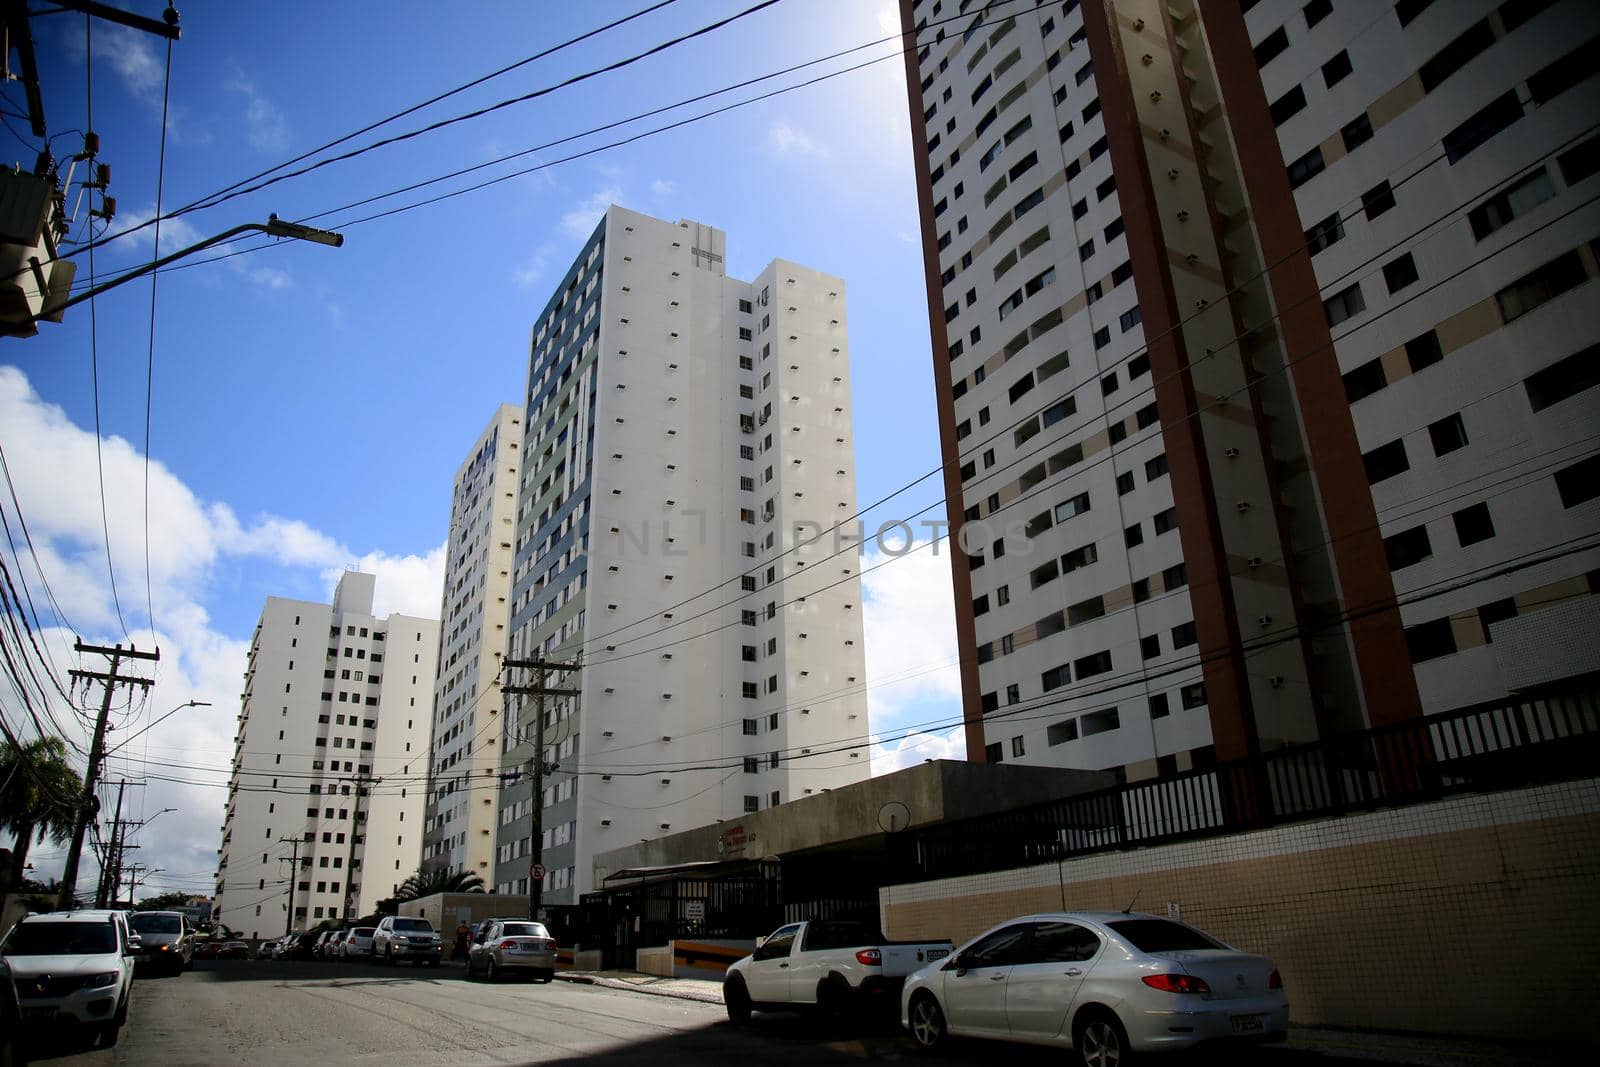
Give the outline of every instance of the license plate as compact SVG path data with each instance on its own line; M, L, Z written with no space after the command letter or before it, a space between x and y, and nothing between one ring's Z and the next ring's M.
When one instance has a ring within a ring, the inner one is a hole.
M57 1009L53 1007L23 1007L23 1018L31 1020L42 1020L54 1018L57 1013Z
M948 955L948 949L931 949L926 951L926 958L930 961L941 959Z
M1264 1030L1264 1015L1238 1015L1231 1017L1232 1031L1237 1034L1260 1032Z

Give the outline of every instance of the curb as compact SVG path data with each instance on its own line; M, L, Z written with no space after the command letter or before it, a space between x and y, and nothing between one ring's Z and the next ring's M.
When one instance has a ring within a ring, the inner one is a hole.
M654 996L693 1001L701 1003L721 1005L722 1001L719 994L692 992L688 990L645 985L586 972L558 972L554 978L566 982L597 986Z

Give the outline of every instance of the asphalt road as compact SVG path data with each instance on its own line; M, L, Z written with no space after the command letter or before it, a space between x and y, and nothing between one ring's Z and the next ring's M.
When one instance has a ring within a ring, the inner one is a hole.
M139 977L129 1020L116 1047L101 1049L35 1035L34 1062L82 1065L298 1064L407 1066L411 1065L542 1064L727 1065L773 1067L895 1061L989 1067L1002 1056L1010 1067L1058 1066L1066 1061L1061 1051L988 1043L957 1043L941 1056L922 1056L893 1024L834 1026L810 1016L759 1013L748 1027L734 1029L719 1005L558 981L548 984L467 982L460 967L425 969L375 967L367 964L212 960L178 977ZM1247 1057L1229 1056L1227 1062L1276 1067L1338 1067L1356 1062L1337 1050L1262 1049ZM1163 1064L1218 1063L1205 1057L1160 1058ZM1359 1055L1365 1064L1420 1061Z

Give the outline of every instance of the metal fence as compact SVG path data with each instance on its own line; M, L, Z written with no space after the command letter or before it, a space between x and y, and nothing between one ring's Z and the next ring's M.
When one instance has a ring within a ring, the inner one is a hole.
M1086 854L1259 828L1379 807L1415 803L1459 793L1508 788L1594 774L1600 752L1600 693L1591 685L1528 699L1480 706L1289 747L1168 777L1128 784L973 819L912 830L915 863L906 880L915 881L1017 868Z

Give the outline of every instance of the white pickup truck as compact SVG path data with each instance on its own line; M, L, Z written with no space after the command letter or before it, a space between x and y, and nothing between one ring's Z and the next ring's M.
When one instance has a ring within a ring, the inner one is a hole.
M896 1006L906 976L925 964L948 956L953 946L950 940L923 942L886 942L875 928L860 922L824 920L787 924L757 942L756 952L729 966L722 990L729 1019L736 1024L746 1022L752 1010L778 1010L816 1007L835 1014L880 1003L888 1007Z

